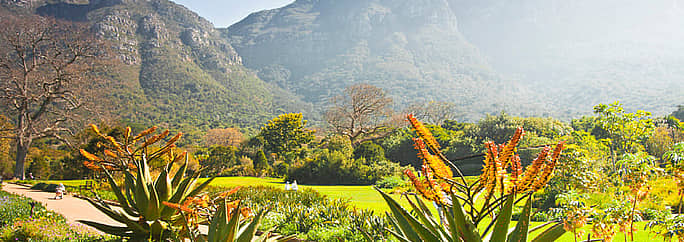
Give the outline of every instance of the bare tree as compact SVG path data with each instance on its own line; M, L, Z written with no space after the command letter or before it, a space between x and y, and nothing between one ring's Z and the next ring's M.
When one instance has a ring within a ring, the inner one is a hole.
M391 115L390 105L392 104L392 100L381 88L367 84L356 84L346 88L343 95L336 96L331 99L331 107L326 114L326 120L332 126L336 133L343 135L349 138L353 146L358 144L362 141L369 138L380 135L386 127L385 123Z
M412 113L417 118L428 122L437 125L441 125L444 121L449 120L453 120L464 117L464 115L459 109L457 105L453 103L449 102L439 101L430 101L429 103L425 104L414 103L408 107L406 113Z
M38 16L0 16L0 101L13 123L12 136L4 137L16 140L15 178L24 179L24 162L32 142L44 138L54 138L64 141L63 135L69 132L68 125L73 119L76 110L83 105L78 89L83 87L95 62L94 57L98 50L98 43L86 29L81 26Z

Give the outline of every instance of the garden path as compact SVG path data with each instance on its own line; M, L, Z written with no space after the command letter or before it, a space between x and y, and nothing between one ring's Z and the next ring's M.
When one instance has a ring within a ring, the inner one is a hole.
M95 207L85 200L74 197L70 195L66 195L60 200L55 200L55 193L51 192L46 192L38 190L33 190L27 187L8 183L3 183L2 188L3 190L28 197L43 204L48 209L61 214L67 219L69 223L75 224L79 220L85 220L97 222L114 226L122 226L124 225L110 218L106 215L95 208Z

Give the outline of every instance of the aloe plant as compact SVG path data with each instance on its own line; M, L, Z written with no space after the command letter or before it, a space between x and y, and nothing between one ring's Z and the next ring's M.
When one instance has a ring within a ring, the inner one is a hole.
M157 135L149 136L156 131L156 126L144 131L132 138L129 127L122 142L112 137L101 134L96 126L92 125L93 131L107 140L105 144L104 158L99 157L84 150L80 152L89 160L83 162L87 167L104 172L121 208L116 210L101 200L87 199L91 204L111 218L126 226L115 226L89 221L78 221L106 233L135 240L160 240L177 237L174 231L180 229L175 226L182 218L174 209L163 205L163 202L174 203L180 203L188 197L195 196L211 182L212 178L197 186L200 172L196 172L189 176L185 176L188 166L188 157L186 152L175 157L172 153L175 143L181 137L180 133L153 151L152 145L161 141L169 134L168 130ZM160 174L155 178L151 176L149 163L155 159L173 158L161 169ZM123 172L123 184L118 184L112 175L112 171ZM173 163L183 162L172 177L171 173ZM141 141L141 146L134 147Z
M441 153L439 145L426 127L409 114L407 118L419 137L415 140L415 146L424 162L422 171L423 177L418 178L409 170L405 171L418 193L438 206L440 221L436 220L429 209L416 194L413 199L406 195L414 215L401 206L392 198L377 188L385 200L391 211L388 215L391 225L388 231L400 241L465 241L469 242L488 241L526 241L533 230L545 229L530 241L554 241L566 232L561 222L552 222L530 229L532 194L548 182L563 147L563 142L558 143L552 153L550 147L545 147L536 159L523 171L519 156L515 155L517 143L523 135L523 129L519 128L508 143L499 145L489 142L485 144L486 151L482 175L474 183L468 183L458 168ZM512 211L515 204L524 200L526 201L517 225L510 230ZM486 221L486 218L492 218L482 232L477 225ZM476 203L477 199L482 199L484 203ZM507 174L509 168L512 174Z

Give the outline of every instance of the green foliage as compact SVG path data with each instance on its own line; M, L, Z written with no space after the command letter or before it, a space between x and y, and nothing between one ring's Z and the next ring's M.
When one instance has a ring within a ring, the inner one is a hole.
M288 114L283 114L271 120L261 128L259 135L264 141L264 147L270 152L283 155L282 154L290 152L294 152L300 150L302 145L311 142L314 137L314 131L305 128L307 121L303 119L302 113L290 113Z
M376 187L381 188L392 189L400 187L407 185L407 181L403 179L399 176L386 176L376 182L375 185Z
M39 157L33 157L33 158L28 168L28 172L30 172L36 179L45 178L49 178L51 170L50 169L50 162L46 158L42 156L37 156Z
M385 160L385 153L382 147L370 141L366 141L359 144L354 151L354 159L364 158L367 162L371 163L375 163L381 160Z
M652 134L655 127L651 118L650 112L639 110L634 113L627 113L619 102L615 102L609 105L599 104L594 107L594 112L599 116L597 121L601 128L607 132L611 141L611 150L615 152L614 156L626 153L632 153L638 151L643 150L643 142L647 140Z
M204 168L201 172L201 176L206 177L204 176L229 175L225 173L228 168L232 168L239 165L238 157L237 157L236 153L238 149L232 146L213 146L204 154L199 154L200 157L199 162L200 166Z
M258 172L262 172L266 170L269 170L270 168L268 161L264 152L261 149L257 152L256 157L254 163L254 169L258 171Z
M331 151L336 151L340 152L348 157L351 157L354 150L352 146L351 141L347 138L343 136L339 135L332 135L334 136L327 137L322 143L325 145L327 145L327 149Z
M258 209L270 206L270 212L263 217L260 230L265 231L271 230L282 235L297 235L298 238L311 240L334 241L365 241L361 235L364 231L377 240L387 237L387 232L382 229L387 224L383 217L377 216L371 211L355 209L347 200L331 199L311 189L306 188L295 191L284 191L283 189L269 186L251 186L240 188L237 192L227 197L232 200L239 199L246 206L252 209ZM220 193L229 187L211 187L207 190L211 193Z
M375 162L368 162L364 159L353 159L338 151L332 151L324 149L314 152L312 157L305 159L302 163L295 164L288 169L286 180L296 180L303 184L373 184L383 177L400 174L401 168L398 164L383 159Z

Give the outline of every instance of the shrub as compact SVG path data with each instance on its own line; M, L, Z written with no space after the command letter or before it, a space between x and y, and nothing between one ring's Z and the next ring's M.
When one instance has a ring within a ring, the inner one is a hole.
M240 199L246 206L254 209L270 207L271 211L263 219L260 230L269 230L275 228L275 232L284 235L298 234L305 239L320 241L364 241L360 235L365 231L378 240L386 238L387 234L382 228L387 225L387 221L382 217L375 216L371 211L359 210L352 207L347 200L331 199L311 189L306 188L296 192L268 186L251 186L242 188L226 198L230 200ZM229 188L223 187L210 187L206 190L211 194L219 193Z
M402 177L396 176L387 176L377 181L375 185L380 188L392 189L406 185L406 181L401 178Z
M385 154L384 150L381 146L370 141L365 141L358 146L354 151L354 158L357 159L363 158L370 163L374 163L381 160L385 160Z

